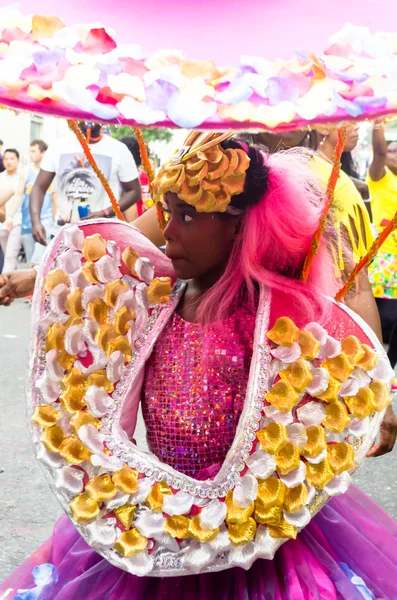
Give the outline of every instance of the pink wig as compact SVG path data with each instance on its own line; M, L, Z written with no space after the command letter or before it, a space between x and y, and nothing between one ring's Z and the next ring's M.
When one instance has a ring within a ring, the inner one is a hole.
M333 261L328 249L327 236L332 236L332 228L327 228L311 270L308 282L300 281L301 270L319 222L324 197L321 185L309 166L308 152L299 148L268 155L263 153L263 161L269 168L268 189L257 204L246 209L225 271L221 278L203 297L198 308L198 321L203 322L220 321L233 312L243 302L248 309L257 310L258 284L264 284L272 290L288 291L294 304L299 306L310 320L325 321L325 295L334 296L338 288Z

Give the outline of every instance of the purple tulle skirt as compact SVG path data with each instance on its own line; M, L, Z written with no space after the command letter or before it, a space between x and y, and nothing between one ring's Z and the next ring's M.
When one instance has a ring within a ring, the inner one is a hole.
M0 597L8 590L7 598L34 598L40 600L266 600L351 600L373 599L397 600L397 524L363 493L352 486L345 495L332 499L294 541L288 541L278 551L273 561L257 560L248 571L236 568L217 573L169 578L136 577L111 565L88 546L66 516L61 517L55 526L53 535L0 586ZM32 577L32 568L43 563L52 563L57 576L39 591L37 587L32 595L18 595L17 589L35 588Z

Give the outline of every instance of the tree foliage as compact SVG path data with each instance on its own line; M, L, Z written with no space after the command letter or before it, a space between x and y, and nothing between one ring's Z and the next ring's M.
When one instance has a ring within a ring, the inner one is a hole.
M155 141L162 141L169 142L172 138L172 133L170 129L160 128L143 128L142 130L145 141L148 143ZM113 137L119 140L124 137L133 135L133 129L128 126L119 126L111 125L110 130Z

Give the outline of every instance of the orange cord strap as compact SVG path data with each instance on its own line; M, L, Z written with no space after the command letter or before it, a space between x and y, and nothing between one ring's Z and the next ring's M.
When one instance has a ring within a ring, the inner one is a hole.
M346 133L346 129L343 127L338 130L338 138L334 153L332 170L330 176L327 186L326 195L326 201L320 218L319 225L314 235L310 249L305 259L301 277L302 281L307 281L309 276L313 261L318 252L321 238L327 222L327 217L333 203L334 199L335 186L339 177L341 165L340 160L344 148Z
M141 128L134 127L133 130L138 143L140 154L142 161L143 168L148 178L149 184L149 188L152 199L153 199L153 183L155 176L149 157L146 144L143 135ZM160 228L163 231L166 225L163 208L161 202L155 202L157 217Z
M350 274L344 286L339 291L335 297L337 301L340 301L344 296L354 285L356 279L361 270L367 266L373 259L387 238L397 227L397 211L392 219L384 228L374 241L366 255L359 261Z
M83 149L85 155L98 178L101 182L109 198L115 214L120 220L125 221L125 219L121 211L117 200L106 178L98 166L92 154L88 143L83 133L82 133L75 120L68 120L68 127L74 132Z

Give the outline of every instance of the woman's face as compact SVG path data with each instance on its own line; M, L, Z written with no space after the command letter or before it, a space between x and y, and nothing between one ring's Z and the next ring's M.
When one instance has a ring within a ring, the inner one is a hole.
M239 218L217 213L198 213L195 208L180 200L176 194L168 193L165 197L165 211L168 222L163 234L166 240L166 254L171 260L177 277L186 280L201 277L217 270L221 271L226 265L231 252L238 227Z
M386 166L395 174L397 174L397 142L393 142L388 145L386 160Z
M359 124L349 124L346 128L346 136L345 140L344 151L350 152L356 147L359 140ZM332 145L336 146L338 137L338 132L337 128L332 128L327 134L328 140Z

